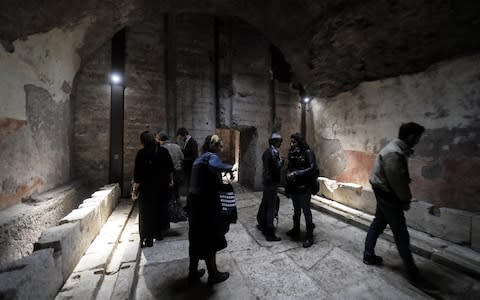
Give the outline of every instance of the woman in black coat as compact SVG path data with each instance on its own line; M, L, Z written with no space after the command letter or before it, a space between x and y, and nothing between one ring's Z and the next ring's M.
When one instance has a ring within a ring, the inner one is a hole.
M220 283L229 277L229 272L219 272L216 265L216 253L221 250L227 247L227 242L225 236L229 228L229 224L221 214L222 208L219 195L219 188L222 182L221 177L221 172L230 172L233 166L222 163L217 153L223 151L223 141L216 135L209 135L205 140L202 155L197 158L193 164L192 173L188 198L189 242L189 254L190 258L189 275L189 279L190 283L196 283L206 270L198 270L198 264L200 259L204 259L206 264L209 276L207 281L211 284Z
M300 224L301 212L303 211L305 217L306 229L306 238L302 246L307 248L313 245L313 231L315 226L312 220L312 215L310 207L311 193L313 188L312 181L312 177L317 168L314 155L309 146L305 141L304 137L299 133L291 134L291 145L288 156L288 163L286 181L286 190L287 196L291 196L294 208L293 223L293 228L286 233L293 238L298 238L300 231Z
M158 146L155 142L153 134L147 131L143 131L140 136L140 139L144 149L139 150L136 156L134 170L134 184L138 186L139 229L141 246L153 247L153 238L161 239L160 231L169 227L168 206L168 193L172 178L172 174L174 167L170 156L168 152L165 148Z

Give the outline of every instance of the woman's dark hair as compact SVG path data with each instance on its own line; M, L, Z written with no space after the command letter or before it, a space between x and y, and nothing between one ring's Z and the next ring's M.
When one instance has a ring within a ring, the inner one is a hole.
M216 152L213 150L219 146L222 140L221 139L219 136L214 134L215 135L209 135L205 138L204 143L202 147L202 153L209 152Z
M143 146L146 146L152 143L155 143L155 141L154 137L152 133L148 131L143 131L140 135L140 140Z
M306 142L302 134L297 132L291 135L291 139L295 140L298 146L299 147L304 150L307 149L309 149L309 145Z
M424 133L425 129L424 127L418 124L413 122L408 122L410 123L405 123L400 126L398 136L399 139L403 140L407 139L408 136L412 135L416 136L420 136Z

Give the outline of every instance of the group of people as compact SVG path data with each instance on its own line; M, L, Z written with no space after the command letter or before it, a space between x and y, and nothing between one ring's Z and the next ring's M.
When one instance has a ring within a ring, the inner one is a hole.
M285 190L287 197L291 197L294 209L293 222L293 228L287 232L287 235L294 239L300 238L300 231L301 211L304 214L306 227L306 235L303 243L303 247L307 248L313 245L313 232L315 225L312 219L312 215L310 207L311 194L315 192L315 182L318 176L317 172L318 168L316 162L315 156L303 136L299 133L293 133L290 138L290 148L288 154L288 159ZM281 170L284 165L284 160L280 155L280 148L282 141L281 135L277 133L273 133L269 140L269 146L262 155L263 167L263 197L257 215L257 228L263 232L267 241L279 241L282 239L275 234L274 219L278 215L279 203L279 199L277 193L277 189L281 181Z
M185 128L180 128L177 132L177 140L180 145L176 144L169 140L166 133L160 132L155 135L147 131L141 132L140 139L143 147L136 155L134 171L134 190L131 195L138 202L139 214L139 228L141 247L152 247L154 239L161 240L163 232L169 228L168 203L170 198L178 198L179 194L178 187L182 179L188 186L187 206L184 208L188 215L189 229L189 255L190 259L189 278L190 283L198 282L205 273L203 269L198 270L199 259L204 259L208 272L208 283L213 284L224 281L229 277L229 273L218 271L216 263L216 253L228 245L224 235L228 232L230 223L221 213L222 209L219 198L219 187L222 180L222 172L234 172L234 166L222 162L218 154L223 150L223 142L218 135L210 135L206 137L202 149L202 154L198 157L198 145Z
M197 144L183 127L177 133L177 137L183 144L184 163L182 167L189 180L189 189L186 209L188 214L189 230L189 282L197 283L206 271L198 268L199 260L204 259L208 272L208 282L212 284L224 281L229 277L229 272L220 272L216 265L216 253L227 246L225 235L229 229L229 222L222 217L219 190L222 179L221 173L234 171L234 167L221 161L219 155L223 150L223 142L218 135L210 135L206 137L202 147L202 154L197 157ZM371 173L370 180L377 202L375 217L367 233L362 261L368 265L382 265L383 259L375 253L376 241L388 224L391 228L397 248L407 270L408 280L417 285L422 279L411 254L409 236L403 212L409 209L412 196L409 186L411 181L408 170L408 158L413 152L413 148L419 141L425 130L424 126L412 122L401 125L397 138L393 140L382 149L376 159ZM139 151L136 158L134 180L139 186L140 235L144 246L151 246L153 238L159 237L159 233L151 229L164 230L169 222L154 223L162 218L150 216L156 203L161 203L166 196L165 190L174 186L175 180L174 172L180 167L172 162L170 151L156 145L152 135L144 131L140 136L144 148ZM315 227L310 207L311 195L318 192L317 182L318 168L314 154L300 133L295 133L290 136L290 145L285 180L285 188L286 196L292 199L294 209L293 226L286 234L293 239L299 239L300 233L301 212L304 214L306 231L303 247L308 248L314 244L313 231ZM278 217L279 201L277 189L281 183L281 174L286 160L279 154L283 137L278 133L272 133L269 139L269 146L262 155L263 167L263 196L257 215L257 228L262 231L267 241L275 242L282 239L275 234L274 218ZM160 142L169 138L160 134Z
M153 247L153 239L161 240L163 237L162 233L170 228L170 221L178 206L179 188L182 183L189 182L193 162L198 156L198 145L185 128L180 128L177 132L177 138L178 144L170 140L167 133L160 131L155 134L148 131L141 132L140 141L143 146L137 153L135 160L132 189L132 198L138 202L139 216L139 232L142 247ZM182 222L187 219L181 215L175 217Z

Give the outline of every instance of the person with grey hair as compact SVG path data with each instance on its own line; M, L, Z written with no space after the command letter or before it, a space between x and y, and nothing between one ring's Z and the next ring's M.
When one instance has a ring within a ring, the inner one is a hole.
M173 177L173 185L171 188L171 195L169 203L170 220L173 222L186 221L186 217L180 207L179 202L179 186L182 182L182 164L184 159L184 155L180 146L169 139L168 134L164 131L159 130L155 137L156 141L163 147L167 149L171 157L174 166Z
M267 241L279 241L282 239L275 235L275 229L273 223L274 218L277 212L278 206L278 201L277 188L280 182L280 171L284 164L284 159L280 157L279 149L283 140L279 133L273 132L269 139L269 147L264 152L262 156L263 166L263 196L257 215L257 228L262 231Z

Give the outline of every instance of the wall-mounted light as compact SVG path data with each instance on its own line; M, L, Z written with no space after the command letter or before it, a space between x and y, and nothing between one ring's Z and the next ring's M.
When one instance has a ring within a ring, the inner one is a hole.
M304 97L303 98L303 102L305 103L309 103L310 99L311 101L310 97L306 96Z
M116 85L121 84L123 80L122 81L122 76L118 73L111 73L110 76L110 81L111 83Z

